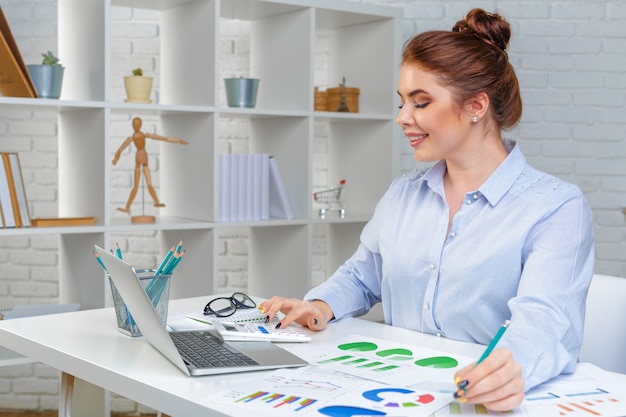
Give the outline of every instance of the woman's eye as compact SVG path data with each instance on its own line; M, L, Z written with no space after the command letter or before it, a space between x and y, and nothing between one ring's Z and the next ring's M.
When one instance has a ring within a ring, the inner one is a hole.
M429 102L424 102L426 103L414 103L414 108L421 109L422 109L428 106L429 104ZM406 103L403 103L398 106L399 109L402 109Z

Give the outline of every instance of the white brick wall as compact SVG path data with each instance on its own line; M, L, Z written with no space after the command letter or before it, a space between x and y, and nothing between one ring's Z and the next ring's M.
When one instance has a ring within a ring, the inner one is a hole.
M404 7L403 35L405 39L415 33L431 29L448 29L473 6L501 13L512 22L513 34L509 54L520 80L525 107L522 124L507 136L518 139L531 164L573 182L582 188L593 210L597 245L596 272L626 276L626 225L622 208L626 206L626 45L626 1L576 0L548 1L509 0L468 2L464 0L442 0L361 1ZM0 150L20 152L32 217L56 216L57 130L55 114L17 110L0 112ZM9 237L1 236L0 241L0 309L23 303L55 302L57 298L57 240L55 236ZM139 65L147 72L159 73L157 13L146 11L114 8L112 32L114 99L123 99L122 76ZM56 4L55 0L0 0L26 63L39 63L41 51L56 50ZM39 364L0 368L0 409L56 409L58 372ZM219 286L225 290L247 288L247 232L236 227L223 232L219 247L220 261ZM246 24L229 24L223 30L223 63L233 74L246 75L249 47ZM137 264L153 264L159 260L153 232L113 237ZM114 205L124 204L131 186L132 150L127 150L113 172ZM225 122L220 147L223 152L246 152L247 125L240 121ZM314 186L327 187L324 128L322 123L316 129ZM316 247L313 263L315 283L326 278L322 233L315 233L320 245ZM130 119L115 116L111 129L115 136L114 149L130 133ZM321 35L317 43L316 84L326 88L329 81L324 79L323 60L326 39ZM111 402L114 412L146 411L125 398L115 397ZM153 181L158 185L158 154L148 144ZM409 148L405 147L401 158L403 171L415 167ZM144 129L159 133L158 120L145 119ZM154 91L158 93L158 76Z

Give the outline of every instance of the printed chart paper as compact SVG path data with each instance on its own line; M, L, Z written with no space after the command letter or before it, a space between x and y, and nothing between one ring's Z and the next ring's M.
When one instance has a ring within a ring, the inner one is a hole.
M513 416L536 417L622 417L626 416L626 395L622 393L624 388L610 382L605 383L599 381L610 381L610 379L601 374L606 372L590 364L578 364L577 371L573 374L559 376L535 388L527 393L524 401L520 407L506 412L497 412L489 410L481 405L453 402L432 414L431 417L482 416ZM438 387L430 383L425 382L415 387L426 387L436 392L443 392L445 387Z
M208 399L212 402L248 408L255 417L298 416L354 417L358 416L427 417L437 410L447 405L452 399L450 395L430 392L426 390L407 387L386 385L372 381L357 378L320 367L305 367L305 368L277 370L265 377L243 383L229 390L214 395Z
M530 414L536 410L550 410L551 414L546 414L562 417L621 417L626 416L626 394L624 394L624 387L618 387L610 383L603 383L587 372L587 367L593 372L593 368L579 364L576 373L568 375L561 375L528 392L522 406L526 408ZM605 377L600 379L604 381Z
M482 416L521 417L519 416L528 417L556 417L556 415L541 412L537 414L527 414L525 409L517 409L504 412L498 412L489 410L482 405L478 404L477 405L465 403L452 402L438 411L432 414L430 417L446 417L469 416Z
M429 416L430 417L446 417L469 416L475 416L528 417L553 417L553 414L540 412L535 414L528 414L525 408L518 408L504 412L498 412L487 409L484 405L478 404L461 403L453 401ZM453 383L447 383L432 381L424 381L411 386L416 389L426 389L432 392L448 395L452 398L457 389Z
M350 335L335 342L317 343L287 349L306 360L313 365L321 366L362 378L376 380L384 383L405 386L417 383L421 381L434 381L453 382L454 373L476 359L441 352L416 346L406 345L390 341L354 335Z

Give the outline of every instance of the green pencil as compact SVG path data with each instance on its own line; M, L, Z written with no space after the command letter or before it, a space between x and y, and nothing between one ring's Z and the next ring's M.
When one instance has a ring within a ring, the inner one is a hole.
M510 322L508 319L502 325L482 355L477 361L477 365L486 359L493 350L501 338L508 327Z
M168 251L166 255L157 269L154 275L157 275L161 274L165 266L166 266L170 259L173 255L175 251L175 247L173 245L172 248Z
M108 271L102 260L99 255L96 251L93 251L93 253L97 260L104 270L108 273Z

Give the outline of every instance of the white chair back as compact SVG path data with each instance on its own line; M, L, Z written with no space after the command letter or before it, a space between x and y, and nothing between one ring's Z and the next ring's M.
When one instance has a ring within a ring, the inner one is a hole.
M585 331L581 351L579 357L580 362L590 362L606 370L626 374L626 278L595 274L592 279L586 303Z

